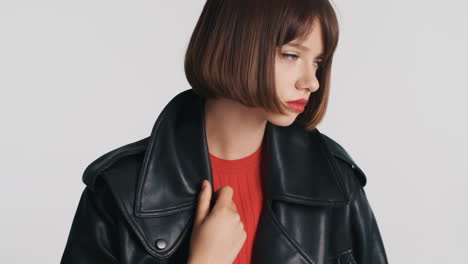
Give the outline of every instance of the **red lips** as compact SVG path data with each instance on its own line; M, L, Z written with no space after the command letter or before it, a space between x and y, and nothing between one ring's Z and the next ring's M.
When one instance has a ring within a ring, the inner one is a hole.
M308 100L306 99L297 99L299 100L292 101L288 101L288 103L293 103L302 104L304 105L308 103Z
M307 99L297 99L299 100L289 101L287 102L288 106L293 110L297 112L303 112L308 101Z

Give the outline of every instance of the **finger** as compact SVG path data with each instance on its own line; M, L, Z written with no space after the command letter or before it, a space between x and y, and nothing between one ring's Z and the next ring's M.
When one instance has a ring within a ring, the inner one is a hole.
M204 188L200 191L198 199L198 202L196 216L194 221L194 225L199 225L205 219L209 212L210 207L211 193L211 189L210 182L207 180L203 180Z
M232 202L233 193L233 189L231 186L227 185L222 187L216 192L218 192L218 196L216 202L216 204L222 205L231 204Z

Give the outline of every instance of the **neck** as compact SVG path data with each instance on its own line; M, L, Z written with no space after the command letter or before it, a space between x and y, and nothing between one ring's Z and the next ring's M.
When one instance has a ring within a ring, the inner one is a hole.
M230 99L220 98L218 99L207 99L205 102L205 128L208 147L210 153L220 158L230 160L239 159L247 156L251 154L260 147L263 139L267 120L263 117L261 108L256 108L248 107Z

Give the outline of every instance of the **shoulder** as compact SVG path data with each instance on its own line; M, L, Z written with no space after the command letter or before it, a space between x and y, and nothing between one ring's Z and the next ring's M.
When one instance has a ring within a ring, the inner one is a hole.
M126 168L128 170L138 171L142 161L142 157L143 157L148 145L149 137L147 137L131 143L130 143L109 151L103 154L90 163L86 168L81 179L89 189L94 190L97 181L100 176L115 169L120 170Z
M360 167L351 156L342 143L338 143L335 139L319 131L319 134L323 140L325 144L332 156L334 160L334 162L338 168L343 174L352 175L358 180L359 184L363 187L367 184L367 177L363 171ZM348 178L343 180L349 180Z

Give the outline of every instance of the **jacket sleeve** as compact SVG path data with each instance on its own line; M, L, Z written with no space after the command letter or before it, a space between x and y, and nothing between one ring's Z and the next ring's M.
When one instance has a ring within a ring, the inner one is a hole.
M119 263L116 248L117 245L115 227L112 211L115 210L116 206L110 191L105 184L99 184L94 191L87 187L83 191L74 217L60 264L97 263Z
M351 241L353 250L353 254L356 259L356 263L361 264L387 264L388 262L384 246L377 222L362 185L354 191L350 200L348 218L349 229L351 233Z

